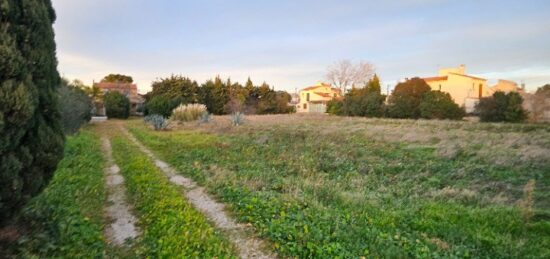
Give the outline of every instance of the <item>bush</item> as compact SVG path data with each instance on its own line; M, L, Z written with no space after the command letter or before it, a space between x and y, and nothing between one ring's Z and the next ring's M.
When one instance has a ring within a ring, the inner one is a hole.
M63 79L62 84L58 91L59 100L64 100L59 103L59 107L61 115L63 130L66 134L73 134L77 132L83 124L87 123L91 118L91 113L93 106L91 99L86 93L85 91L79 88L69 85L67 81Z
M523 98L516 92L511 92L507 94L503 92L496 92L490 97L482 98L476 106L476 112L479 116L482 122L523 122L527 117L527 112L522 108Z
M334 115L343 115L342 111L343 101L341 100L333 99L327 103L327 113Z
M420 104L422 100L424 94L432 90L430 87L423 79L416 77L401 83L397 84L397 85L392 93L389 98L388 111L388 116L395 118L411 118L416 119L420 117Z
M422 118L431 119L446 119L459 120L463 118L465 114L465 111L455 103L449 93L438 91L432 91L425 93L420 104L420 114Z
M145 108L146 114L157 114L161 115L165 117L170 117L173 109L174 109L179 105L181 104L181 99L179 98L171 98L161 95L152 97L145 105Z
M198 120L203 113L207 111L207 109L205 105L201 104L182 104L175 108L172 112L171 119L175 121L182 121L184 122L189 121L193 121Z
M143 118L146 123L153 125L154 130L165 130L168 126L169 122L161 115L155 114L151 115L149 115Z
M104 103L106 111L107 118L115 118L126 119L129 117L130 107L130 103L128 98L120 93L116 91L112 91L104 94Z
M50 1L17 0L19 1L2 1L0 5L0 184L0 225L15 213L33 196L37 195L49 182L58 163L63 157L64 136L60 121L57 92L60 83L55 52L54 32L51 26L55 19L55 14Z

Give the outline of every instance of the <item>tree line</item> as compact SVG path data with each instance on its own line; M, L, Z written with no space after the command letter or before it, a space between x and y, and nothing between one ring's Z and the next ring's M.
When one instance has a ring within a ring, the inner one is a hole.
M416 119L420 118L433 119L461 119L464 115L464 110L456 104L448 93L438 91L434 91L421 79L416 77L397 84L392 94L388 97L381 93L380 79L375 74L363 87L359 88L355 87L350 90L344 95L343 99L335 99L328 103L327 112L331 114L347 116L381 117L396 118L407 118Z
M260 85L254 85L250 78L242 85L229 79L223 80L218 76L199 85L196 81L184 76L175 75L166 78L162 78L152 83L152 90L145 95L146 102L144 112L147 114L158 114L168 117L174 108L181 104L196 103L200 103L205 105L210 113L219 115L237 112L243 112L249 114L266 114L289 113L293 112L293 107L288 107L291 97L286 91L276 91L265 82Z
M327 106L327 113L345 116L356 116L419 119L443 119L460 120L466 115L464 108L455 103L449 93L436 90L431 90L430 86L421 78L416 77L397 84L392 93L388 96L381 94L380 79L375 75L361 88L354 87L347 92L342 99L336 99L329 102ZM528 118L529 112L523 108L524 99L518 92L495 92L492 96L481 98L472 115L479 116L481 122L523 122ZM550 99L550 84L539 88L534 95L533 114L534 119L541 117L546 108L545 100Z

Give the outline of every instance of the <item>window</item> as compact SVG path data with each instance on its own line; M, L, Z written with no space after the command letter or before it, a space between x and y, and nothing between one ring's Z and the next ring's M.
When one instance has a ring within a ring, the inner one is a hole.
M441 91L441 84L439 84L439 91Z
M310 101L310 93L307 93L306 101Z
M303 105L303 109L307 109L307 104L304 103Z
M335 93L333 93L333 97L336 98L337 94Z

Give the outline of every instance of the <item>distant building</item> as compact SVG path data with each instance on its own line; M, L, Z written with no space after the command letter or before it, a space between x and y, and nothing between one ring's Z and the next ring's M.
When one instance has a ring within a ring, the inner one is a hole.
M144 100L142 96L138 94L137 89L137 85L132 83L105 82L101 82L93 84L97 87L103 92L103 94L107 93L111 91L116 91L124 95L129 99L130 103L130 114L134 115L139 114L138 109L143 106ZM100 115L105 115L104 111L98 111L96 112Z
M296 107L296 112L301 113L325 113L327 103L333 99L342 97L341 89L334 88L329 84L321 83L316 84L318 85L307 87L299 91L299 101Z
M490 88L493 93L499 91L506 93L512 92L516 92L523 93L525 92L522 86L520 88L516 82L507 80L499 79L497 83L498 84L496 84Z
M465 108L466 112L469 113L473 112L477 103L478 103L480 98L490 96L493 92L487 85L487 79L481 78L465 74L465 65L461 65L457 68L445 68L439 70L438 76L423 78L426 83L430 86L432 90L438 90L449 93L455 102L459 105Z

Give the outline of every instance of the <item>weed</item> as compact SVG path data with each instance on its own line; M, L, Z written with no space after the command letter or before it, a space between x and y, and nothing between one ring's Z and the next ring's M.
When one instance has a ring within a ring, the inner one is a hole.
M238 126L243 124L244 122L244 114L240 112L235 112L231 114L230 120L232 125L234 126Z
M169 123L169 121L165 119L162 115L154 114L153 115L149 115L144 118L144 121L147 123L152 125L155 131L156 130L164 130L168 127Z

